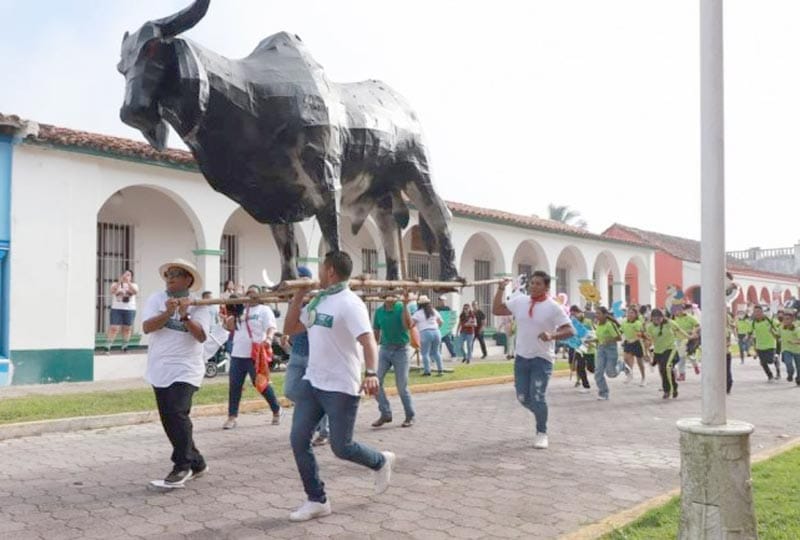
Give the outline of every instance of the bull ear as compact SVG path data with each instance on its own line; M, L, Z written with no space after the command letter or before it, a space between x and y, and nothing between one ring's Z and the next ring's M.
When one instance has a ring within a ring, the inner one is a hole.
M163 37L173 37L195 26L205 15L210 4L210 0L195 0L192 5L171 16L153 22L154 24L161 29Z

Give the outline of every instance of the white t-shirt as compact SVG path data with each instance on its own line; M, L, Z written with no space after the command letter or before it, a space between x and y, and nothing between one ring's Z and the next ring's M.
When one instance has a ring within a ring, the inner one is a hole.
M425 330L438 330L439 326L437 321L441 319L439 313L434 309L431 318L426 318L424 309L420 308L412 316L412 320L414 320L419 331L421 332Z
M250 358L252 343L262 343L266 338L268 328L278 329L273 311L268 306L260 305L254 305L245 309L246 319L252 333L252 341L251 341L245 321L245 314L238 323L238 327L235 331L233 340L232 357Z
M127 283L117 283L118 287L115 294L113 296L111 309L120 310L136 310L136 295L133 286ZM135 293L132 295L128 296L128 302L123 302L122 299L128 291Z
M535 304L532 317L528 315L531 299L527 294L513 297L507 301L506 305L516 320L517 324L516 337L516 354L525 358L539 357L554 362L554 341L542 342L538 336L543 332L553 332L558 328L564 325L571 325L571 321L560 305L551 298Z
M203 343L199 342L188 332L176 313L164 327L149 334L148 345L148 358L145 379L152 385L159 388L167 387L176 382L185 382L197 387L201 385L204 375ZM165 304L168 297L165 290L152 294L146 301L142 316L144 321L161 314L165 312ZM208 337L210 329L211 314L207 306L190 306L188 312L194 322L199 323Z
M332 392L340 392L355 396L360 394L362 362L357 338L364 334L373 332L367 308L361 299L349 289L345 289L340 292L323 298L316 307L316 318L311 326L308 319L308 306L304 307L299 320L308 328L309 350L308 366L304 378L314 387L320 390Z

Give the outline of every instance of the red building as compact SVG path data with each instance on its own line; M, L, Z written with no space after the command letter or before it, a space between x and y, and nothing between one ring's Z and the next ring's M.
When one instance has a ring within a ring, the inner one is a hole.
M684 238L639 229L615 223L601 234L609 237L647 245L655 249L655 298L656 306L663 307L672 287L680 289L688 300L699 305L701 304L700 283L700 242ZM727 267L740 287L739 295L734 302L734 308L747 302L771 304L782 303L792 297L797 297L799 281L797 276L757 270L729 258ZM636 283L636 268L625 268L625 280L632 293Z

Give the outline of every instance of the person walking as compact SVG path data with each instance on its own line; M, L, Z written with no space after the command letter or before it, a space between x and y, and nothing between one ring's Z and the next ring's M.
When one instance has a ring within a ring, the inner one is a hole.
M300 396L299 389L308 367L309 351L308 331L303 331L292 336L282 334L282 346L290 349L290 358L286 368L284 380L284 395L295 403ZM316 428L317 436L312 442L312 446L321 446L327 444L329 440L328 416L324 414ZM298 266L297 271L298 278L313 278L312 272L305 266Z
M459 317L458 329L459 339L461 343L460 347L460 351L462 355L462 363L470 363L472 358L474 341L475 330L477 326L477 320L470 304L465 304Z
M677 365L679 381L684 381L686 373L686 363L688 359L691 363L695 374L699 374L700 370L694 354L696 347L693 347L693 340L699 340L700 334L700 323L694 316L688 313L686 305L677 305L674 309L674 313L673 320L683 331L688 337L679 339L677 346L678 361Z
M597 311L597 320L595 324L595 332L597 343L596 367L594 376L598 391L598 400L605 401L609 400L610 392L606 378L616 378L620 371L620 364L617 344L622 338L619 324L605 307L599 307Z
M589 393L591 388L587 373L595 374L595 364L597 344L594 325L591 320L585 317L584 312L576 305L570 306L570 318L574 327L579 336L577 325L582 325L586 333L582 340L581 346L574 349L574 359L576 374L578 379L576 385L581 393Z
M786 367L787 377L787 381L791 382L795 381L798 386L800 386L800 326L796 324L795 320L796 316L794 310L786 309L783 314L782 323L779 330L780 339L782 345L781 358Z
M752 322L744 310L739 310L736 322L736 331L741 365L745 363L745 359L750 350L750 342L749 335L752 328Z
M774 382L775 377L772 372L770 366L775 363L775 352L777 344L776 338L778 330L773 323L764 313L763 307L756 304L753 308L753 316L749 335L754 342L754 346L762 368L770 383ZM778 369L777 376L780 379L780 372Z
M640 386L646 386L646 373L644 363L644 349L642 345L642 337L644 330L644 323L640 317L638 309L634 306L627 308L626 319L619 325L623 336L623 345L624 361L628 368L626 375L626 383L632 381L634 363L637 364L641 375Z
M437 369L437 376L442 376L443 372L442 360L440 351L441 345L441 341L440 328L443 324L443 320L437 310L432 307L430 300L426 295L421 295L417 301L419 307L411 318L411 327L416 326L420 333L422 364L423 362L423 376L431 376L431 358L436 363Z
M474 338L480 345L482 355L480 359L485 359L487 355L487 349L484 335L484 331L487 318L484 312L480 309L478 301L476 300L472 302L472 310L475 316L476 322ZM473 343L473 350L474 348L474 341Z
M448 351L450 359L457 357L454 345L454 339L453 332L456 326L456 314L452 312L451 308L445 302L445 296L440 296L436 308L444 323L439 327L442 345L444 344Z
M222 427L227 430L236 428L239 409L245 377L249 375L251 381L255 386L256 378L256 367L252 354L254 344L266 344L271 351L271 343L277 328L275 316L270 307L260 304L234 304L234 314L226 319L226 328L233 333L233 345L230 366L228 416ZM281 408L272 384L268 383L262 393L272 412L272 425L280 425ZM250 285L246 292L247 298L256 299L261 291L257 285Z
M190 416L193 394L200 388L205 372L205 365L203 357L203 344L210 329L211 315L207 307L191 305L190 291L202 290L202 278L194 265L182 259L175 259L160 266L159 273L166 283L166 290L154 293L147 299L143 311L143 332L149 336L147 357L146 380L153 388L162 426L173 448L171 457L173 468L163 481L163 486L169 488L181 487L188 480L205 474L208 468L204 458L196 446L193 437L193 426Z
M106 337L106 354L110 353L117 336L121 332L123 342L121 348L122 353L127 352L131 337L137 306L136 300L139 292L138 286L133 281L133 272L128 269L123 272L117 281L113 282L110 288L112 299L110 315L110 323Z
M547 449L549 444L547 433L548 409L546 398L546 391L553 370L554 354L554 342L573 336L575 331L569 318L560 305L550 297L549 292L551 278L545 271L536 271L531 275L529 287L530 295L517 295L504 302L505 287L510 283L509 279L502 279L492 302L492 313L497 316L513 315L517 323L516 354L514 368L516 394L518 401L535 416L535 433L533 445L535 449Z
M304 298L310 290L312 282L296 291L288 308L283 333L293 336L307 330L309 342L309 359L305 376L298 384L290 438L291 446L307 499L289 515L290 521L304 521L332 514L332 507L320 476L311 441L316 427L326 413L330 421L330 445L335 457L364 466L374 471L374 490L376 494L384 493L389 486L396 457L394 453L387 451L381 452L352 440L362 390L372 397L378 393L379 385L376 369L378 352L367 309L362 300L348 288L348 283L352 270L352 260L346 252L333 251L326 254L321 269L319 279L320 290L304 308ZM365 370L362 381L359 344L363 350Z
M663 399L674 398L678 398L678 385L675 372L676 354L676 343L679 337L688 338L687 334L672 320L666 318L660 309L653 309L651 313L651 322L645 326L645 338L653 348L653 365L658 366L662 383Z
M378 370L379 389L377 398L380 415L378 419L372 423L372 427L379 427L392 421L392 415L391 406L384 389L384 379L390 369L394 369L397 392L401 400L405 415L402 427L410 427L414 424L415 414L411 394L408 387L409 365L408 345L410 340L409 332L412 322L408 307L409 299L408 295L404 295L402 302L398 301L396 296L387 296L383 305L375 310L373 321L373 327L376 341L380 343Z

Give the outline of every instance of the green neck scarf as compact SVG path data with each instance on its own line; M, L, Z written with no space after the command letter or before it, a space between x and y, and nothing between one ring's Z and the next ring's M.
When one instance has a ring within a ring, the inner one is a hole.
M182 291L176 291L174 292L166 291L167 295L171 298L182 298L187 297L189 296L189 292L188 290L184 290Z
M347 288L349 282L345 281L341 281L321 291L315 296L311 300L308 305L308 314L309 326L313 326L317 314L316 309L317 306L321 301L325 297L336 294Z

